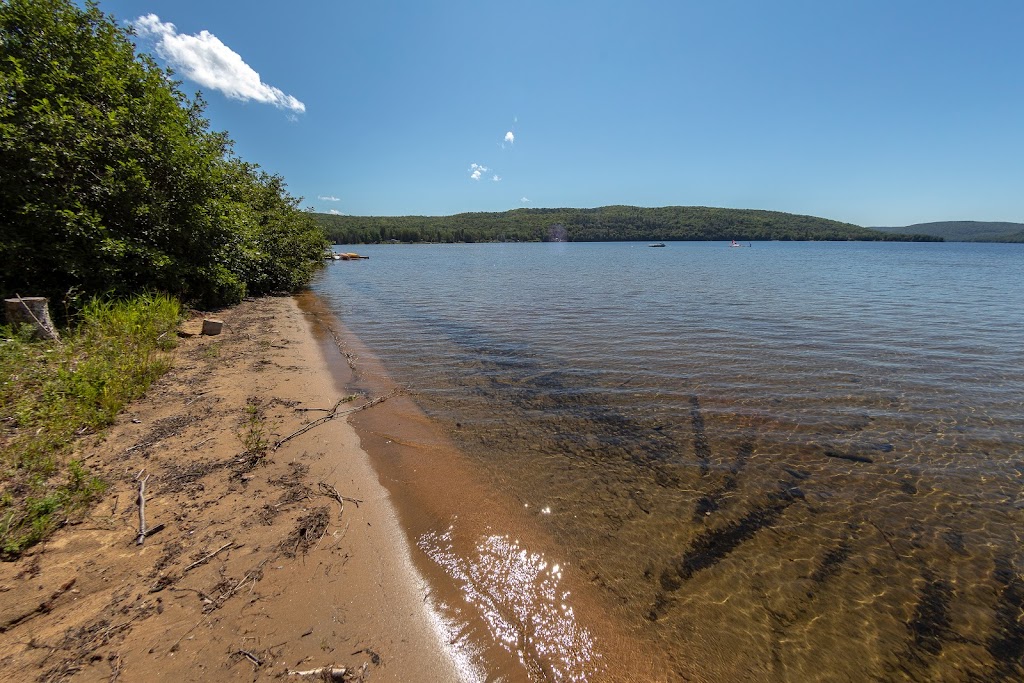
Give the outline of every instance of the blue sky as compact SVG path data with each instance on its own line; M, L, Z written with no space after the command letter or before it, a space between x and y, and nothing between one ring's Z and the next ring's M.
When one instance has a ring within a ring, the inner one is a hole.
M140 26L138 44L177 72L186 92L203 91L213 128L228 131L240 156L286 178L292 192L317 211L362 215L445 214L529 207L562 207L695 205L769 209L834 218L862 225L899 225L938 220L1024 220L1024 51L1019 47L1024 1L760 0L538 2L337 0L282 2L213 0L100 0L100 9Z

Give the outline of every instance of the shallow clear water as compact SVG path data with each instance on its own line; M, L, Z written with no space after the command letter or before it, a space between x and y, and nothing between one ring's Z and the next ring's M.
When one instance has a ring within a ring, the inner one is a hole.
M757 243L737 250L722 243L673 243L655 250L642 243L359 246L371 260L330 263L313 287L352 332L381 357L394 378L415 390L417 404L443 425L496 486L515 495L564 546L566 554L618 605L616 617L663 653L676 675L704 680L1008 680L1024 677L1024 549L1024 245L827 243ZM444 547L425 539L427 554L444 555Z

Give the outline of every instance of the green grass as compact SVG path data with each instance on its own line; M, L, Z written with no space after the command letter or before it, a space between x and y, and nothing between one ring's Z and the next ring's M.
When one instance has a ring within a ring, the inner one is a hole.
M235 433L245 448L245 461L248 469L252 469L256 465L262 462L269 449L270 443L264 421L265 411L260 399L256 397L250 397L247 401L245 415L240 430Z
M152 382L170 367L169 349L173 348L181 308L176 300L160 295L145 295L126 301L92 300L81 312L71 330L63 331L62 342L32 342L29 330L0 325L0 555L10 560L87 506L106 486L72 457L76 438L97 432L108 426L127 403L143 394Z

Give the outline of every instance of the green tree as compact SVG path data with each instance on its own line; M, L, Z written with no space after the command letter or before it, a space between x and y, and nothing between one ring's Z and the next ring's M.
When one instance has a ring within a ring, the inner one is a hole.
M66 0L4 0L0 2L0 230L0 295L17 291L75 300L96 293L131 293L146 289L162 290L206 306L233 302L249 291L261 291L269 280L289 283L290 290L319 264L323 235L298 216L297 202L283 192L283 183L234 158L227 135L210 131L201 98L188 98L150 56L136 53L130 34L89 0L83 9ZM296 254L288 266L297 268L296 277L269 276L251 264L255 255ZM238 197L262 196L257 207L245 208ZM304 246L297 252L292 249L296 239ZM273 201L264 194L277 192Z

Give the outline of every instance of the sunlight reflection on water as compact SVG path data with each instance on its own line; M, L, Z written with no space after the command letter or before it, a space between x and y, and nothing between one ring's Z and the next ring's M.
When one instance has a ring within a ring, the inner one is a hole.
M454 524L443 532L430 532L421 536L418 546L451 577L459 587L467 604L478 611L490 630L492 637L517 658L533 676L544 680L581 682L596 679L604 668L600 656L595 650L593 639L589 631L577 623L569 592L562 588L562 567L547 560L544 555L527 550L517 541L503 535L489 535L478 542L473 553L456 553L453 538L455 529Z

